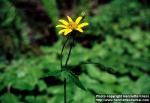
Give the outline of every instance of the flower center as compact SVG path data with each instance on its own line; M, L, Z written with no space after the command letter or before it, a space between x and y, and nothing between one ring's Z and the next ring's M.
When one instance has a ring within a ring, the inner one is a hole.
M72 23L69 23L68 27L71 29L75 29L77 26L78 25L74 22L70 22Z

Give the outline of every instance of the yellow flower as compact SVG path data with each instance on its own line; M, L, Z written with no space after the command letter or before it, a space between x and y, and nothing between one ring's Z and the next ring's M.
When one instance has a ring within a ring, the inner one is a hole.
M81 22L82 17L80 15L74 22L71 17L67 16L68 22L66 20L60 19L59 22L63 24L61 24L56 26L57 27L63 28L63 29L59 31L59 35L60 34L64 33L65 36L72 32L74 30L76 30L80 32L83 32L83 29L81 29L89 24L86 22L79 24L80 20Z

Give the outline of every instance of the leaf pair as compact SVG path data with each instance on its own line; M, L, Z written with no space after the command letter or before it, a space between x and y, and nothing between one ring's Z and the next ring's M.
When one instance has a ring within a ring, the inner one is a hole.
M70 81L72 82L77 86L83 90L87 90L86 89L83 85L79 79L75 74L68 70L62 70L64 71L57 70L55 71L54 71L50 73L47 74L47 76L53 76L58 77L65 78Z

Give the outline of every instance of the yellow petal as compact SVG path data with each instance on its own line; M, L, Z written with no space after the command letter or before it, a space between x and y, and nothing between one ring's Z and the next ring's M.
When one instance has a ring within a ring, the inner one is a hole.
M66 29L64 35L70 34L69 33L73 30L69 29Z
M77 24L81 21L82 17L80 16L76 19L75 23Z
M58 25L55 27L66 28L68 27L64 25Z
M59 31L58 34L61 34L67 30L65 29L63 29Z
M74 22L70 16L67 16L68 21L70 22Z
M80 23L82 24L78 25L78 28L81 28L88 25L88 23Z
M76 30L80 31L78 32L82 32L84 31L80 28L76 28Z
M66 25L70 24L66 21L62 19L58 21L65 25Z

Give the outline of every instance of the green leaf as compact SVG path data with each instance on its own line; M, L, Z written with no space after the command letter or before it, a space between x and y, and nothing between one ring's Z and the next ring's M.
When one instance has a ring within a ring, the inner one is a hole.
M56 71L52 71L45 74L44 75L43 77L53 76L57 77L61 75L61 70L54 70Z
M135 93L148 94L150 93L150 76L146 75L144 75L140 77L135 84L137 87L135 90ZM133 87L133 89L134 89L134 88Z
M65 78L70 81L74 83L76 84L74 85L76 85L83 90L87 90L86 89L77 76L70 71L69 70L65 70L61 72L61 77L64 78Z
M64 85L57 85L59 86L54 85L56 86L51 86L47 88L47 93L55 95L59 94L63 94L64 93L63 86Z
M27 103L46 103L47 97L45 96L35 96L37 97L31 96L26 96L25 99Z
M48 89L47 88L47 86L45 82L41 80L39 80L38 84L37 84L40 92L41 91Z
M3 103L20 103L18 98L16 98L18 97L10 93L8 93L4 94L4 95L0 97L0 102Z
M12 86L14 88L22 90L32 90L38 82L39 79L43 74L42 70L36 67L32 64L32 62L27 59L21 59L21 60L14 62L10 65L7 67L2 79L5 85L7 86L8 84Z
M28 103L34 103L35 101L35 97L33 96L26 96L25 99Z
M71 54L71 56L68 63L72 65L77 65L84 61L86 61L93 56L94 56L92 52L89 51L89 49L84 48L79 45L78 45L74 48L73 49L73 50Z
M89 75L93 78L95 78L97 80L101 81L105 83L110 83L111 84L115 82L116 82L117 79L116 79L115 75L109 73L101 70L99 68L92 64L88 65L85 66Z
M2 24L3 26L7 26L11 24L14 20L16 15L16 11L12 4L11 3L7 1L8 2L3 3L6 4L4 6L6 7L4 7L6 11L4 12L6 12L6 16L5 19Z
M67 79L71 81L77 85L77 86L83 90L87 90L86 89L77 76L70 71L65 72L67 73Z

